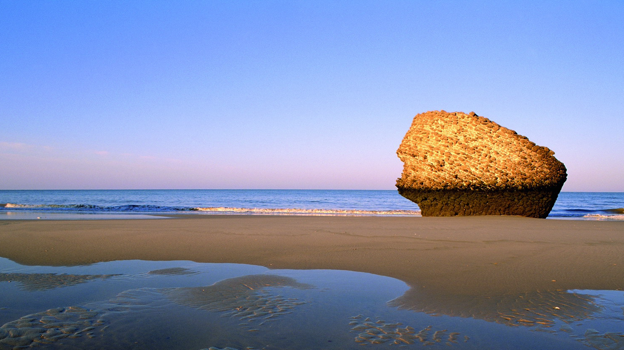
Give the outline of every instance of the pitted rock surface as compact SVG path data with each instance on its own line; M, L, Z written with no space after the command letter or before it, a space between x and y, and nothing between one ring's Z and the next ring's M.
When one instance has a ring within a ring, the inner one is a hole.
M487 215L515 215L544 218L550 212L567 177L565 166L554 157L554 152L547 148L536 145L527 138L474 113L433 111L416 115L397 152L398 157L404 162L403 172L396 185L400 194L418 204L424 216Z

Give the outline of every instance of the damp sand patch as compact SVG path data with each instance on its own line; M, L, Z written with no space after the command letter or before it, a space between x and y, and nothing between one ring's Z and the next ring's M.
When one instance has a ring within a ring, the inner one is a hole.
M22 285L24 290L31 291L40 291L57 288L68 287L98 279L105 279L116 276L120 276L118 274L106 275L81 275L69 274L39 273L0 273L0 282L16 282Z
M588 318L601 311L601 307L595 300L594 296L579 293L572 291L557 290L535 291L527 293L485 296L463 295L447 295L415 289L411 289L400 297L390 301L389 305L401 309L427 313L434 316L441 315L478 319L502 324L512 327L530 327L551 328L560 323L570 323Z
M278 294L272 293L271 289L288 287L305 290L314 288L310 285L299 283L294 279L287 277L272 275L251 275L226 280L207 287L187 288L177 288L164 291L167 296L177 303L195 308L216 312L221 312L226 316L232 317L241 321L240 326L250 326L254 324L261 326L268 322L275 321L281 316L292 313L294 308L306 303L295 298L285 298ZM249 330L256 330L254 327Z
M168 268L149 271L148 274L153 275L190 275L198 273L197 271L194 271L190 269L181 267L171 267L173 268Z

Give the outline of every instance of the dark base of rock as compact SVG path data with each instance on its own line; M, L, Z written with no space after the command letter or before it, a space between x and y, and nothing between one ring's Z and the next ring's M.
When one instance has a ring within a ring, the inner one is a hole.
M512 215L539 218L546 218L550 212L558 196L560 188L552 189L489 191L468 190L464 191L455 190L421 191L399 188L399 193L406 198L418 204L421 210L422 216L466 216L489 215Z

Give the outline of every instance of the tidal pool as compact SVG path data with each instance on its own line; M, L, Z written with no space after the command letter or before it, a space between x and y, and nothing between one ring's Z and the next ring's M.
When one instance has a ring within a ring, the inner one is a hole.
M624 291L582 291L538 292L494 301L487 305L479 305L458 296L425 297L401 281L387 277L357 272L326 270L274 270L252 265L195 263L187 261L118 261L71 267L25 266L0 258L0 349L201 349L383 349L387 348L476 349L624 349Z

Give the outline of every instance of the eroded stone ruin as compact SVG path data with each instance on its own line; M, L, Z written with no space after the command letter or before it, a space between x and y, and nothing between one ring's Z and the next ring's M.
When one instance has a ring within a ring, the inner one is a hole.
M541 218L548 216L567 177L565 165L554 157L554 152L547 148L536 145L527 138L474 113L432 111L416 115L397 152L404 165L402 176L397 181L396 185L401 195L418 204L424 216L513 215Z

